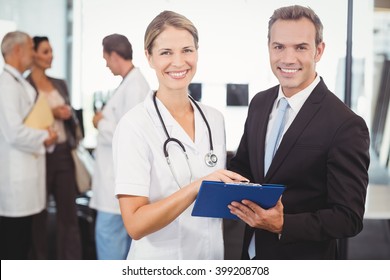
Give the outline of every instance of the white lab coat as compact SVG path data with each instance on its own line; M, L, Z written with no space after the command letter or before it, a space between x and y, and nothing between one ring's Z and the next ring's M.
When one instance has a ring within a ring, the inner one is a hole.
M29 128L23 125L23 121L33 107L35 101L36 93L32 87L21 75L17 70L9 65L5 65L5 70L0 76L0 216L13 217L22 217L38 213L44 209L46 203L45 170L45 148L43 144L44 140L49 136L47 130L40 130Z
M161 200L179 190L165 158L163 151L163 144L166 140L166 136L153 104L152 91L144 102L138 105L124 116L118 125L114 136L113 145L114 167L116 178L115 195L123 194L148 197L151 203ZM164 228L139 240L133 240L127 259L223 259L223 248L222 219L197 217L191 216L193 204L176 219ZM198 179L219 169L225 168L226 160L225 130L223 117L221 113L214 109L204 105L200 105L211 127L214 151L218 158L217 166L211 168L206 166L204 158L210 149L209 137L206 125L197 108L193 104L195 115L195 142L193 142L160 101L157 99L158 106L170 136L179 139L185 147L188 155L192 172L192 180ZM182 151L177 144L170 144L167 149L175 172L181 185L189 184L190 176L189 168Z
M138 68L133 68L123 80L102 111L103 117L98 124L98 129L97 146L95 152L95 165L92 186L93 195L90 202L90 207L100 211L116 214L120 214L119 204L114 194L114 179L112 153L112 139L117 124L122 116L133 107L143 101L147 95L150 89L148 84L141 72Z

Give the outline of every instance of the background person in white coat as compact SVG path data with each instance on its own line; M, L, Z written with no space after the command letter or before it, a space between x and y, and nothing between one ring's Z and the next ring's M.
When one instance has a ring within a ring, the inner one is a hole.
M222 219L198 217L191 216L193 204L203 180L223 181L228 182L246 180L237 173L224 170L226 161L225 129L223 115L213 108L191 101L188 92L188 87L196 72L198 56L198 33L191 21L179 14L169 11L165 11L158 15L149 25L145 34L144 48L149 64L155 71L160 85L156 92L150 92L144 103L137 106L126 114L121 120L114 135L113 146L116 189L120 204L122 216L127 230L133 239L127 259L223 259L224 254L222 230ZM213 164L206 160L211 153L214 157ZM167 152L172 165L167 164L166 153ZM184 147L188 156L188 162L184 154Z
M95 153L96 163L94 171L93 182L92 187L93 195L89 206L97 210L95 233L97 256L98 259L125 259L132 240L128 235L125 229L120 212L118 200L115 198L114 191L115 186L114 181L112 155L112 140L115 128L120 119L126 112L137 104L143 101L150 89L148 84L144 77L138 68L134 67L132 60L133 53L131 44L125 36L118 34L107 35L103 40L103 57L106 61L107 67L111 70L113 74L122 76L123 80L101 112L97 112L93 119L93 124L99 131L98 136L97 147Z
M32 216L42 211L46 205L45 176L45 148L54 144L57 138L57 134L49 128L45 130L32 129L22 123L34 105L37 94L33 87L21 75L32 65L33 51L33 42L30 36L23 32L15 31L5 34L1 44L1 49L5 62L4 70L0 76L0 213L0 259L28 259L28 254L31 247L31 234Z

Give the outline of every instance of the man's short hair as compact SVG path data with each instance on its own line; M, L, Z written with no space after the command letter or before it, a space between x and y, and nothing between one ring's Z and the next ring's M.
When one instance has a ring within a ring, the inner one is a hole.
M1 50L3 57L10 53L15 45L22 45L26 43L30 37L27 33L20 31L14 31L6 34L2 40L1 46Z
M321 21L317 14L309 7L305 7L298 5L294 5L292 6L288 6L279 8L275 10L269 21L268 26L268 42L270 39L270 30L274 23L278 20L298 20L302 18L306 18L310 20L313 24L315 28L316 33L315 38L315 43L317 47L323 40L323 26Z
M103 47L103 51L108 53L109 54L113 52L115 52L124 59L127 60L132 60L133 54L132 46L128 39L124 35L118 34L112 34L105 37L102 42Z

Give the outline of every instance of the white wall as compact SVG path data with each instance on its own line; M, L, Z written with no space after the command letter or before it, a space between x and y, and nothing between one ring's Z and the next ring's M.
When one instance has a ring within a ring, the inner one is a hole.
M13 21L6 20L0 19L0 38L3 38L5 34L16 29L16 23ZM4 60L1 54L0 57L0 69L2 69L4 65Z
M7 32L16 29L26 32L32 36L48 36L53 47L54 57L52 68L48 73L59 78L65 78L66 70L66 0L0 0L0 19L14 24L14 28L8 28ZM0 20L0 29L5 23ZM0 34L0 40L1 40L4 34ZM1 56L1 58L1 64L3 61Z

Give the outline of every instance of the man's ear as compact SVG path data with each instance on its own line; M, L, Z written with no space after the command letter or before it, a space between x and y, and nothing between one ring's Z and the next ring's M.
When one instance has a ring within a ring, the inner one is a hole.
M324 52L325 47L325 43L323 42L321 42L321 43L317 45L316 49L315 60L316 63L319 62Z
M121 57L117 52L113 51L109 54L110 59L116 61L118 61L119 57L120 59Z

